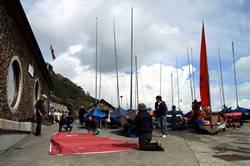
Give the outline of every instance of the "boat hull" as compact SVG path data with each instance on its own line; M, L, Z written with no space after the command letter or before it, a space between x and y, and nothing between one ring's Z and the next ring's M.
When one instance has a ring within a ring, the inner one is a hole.
M223 121L222 123L219 123L210 125L200 124L199 127L200 129L205 131L211 134L213 134L217 133L221 131L224 131L226 127L226 125Z
M199 126L200 129L206 131L211 134L214 134L220 131L225 131L227 119L222 113L218 112L212 112L211 114L206 116L202 122L204 123L200 123Z

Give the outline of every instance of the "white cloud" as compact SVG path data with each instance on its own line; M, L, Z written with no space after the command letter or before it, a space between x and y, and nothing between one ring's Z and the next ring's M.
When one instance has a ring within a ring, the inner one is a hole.
M250 56L245 56L247 57L243 57L238 60L235 65L236 65L236 70L238 71L236 71L238 76L242 78L240 79L248 80L249 82L250 78Z
M169 0L165 1L118 1L96 0L62 0L58 1L44 0L37 1L25 0L21 0L40 47L47 58L48 48L48 41L51 41L55 50L57 58L52 63L56 71L68 77L88 91L94 96L95 62L95 18L98 17L98 64L102 55L103 79L102 84L103 90L102 94L109 100L115 101L114 52L112 21L115 18L116 26L118 59L119 69L121 77L121 93L124 97L124 102L129 99L129 75L123 73L130 70L130 8L134 5L134 53L138 55L140 100L152 106L154 102L154 97L159 94L159 63L163 62L162 93L163 97L170 106L171 102L170 73L174 72L174 82L176 82L175 67L175 58L178 57L180 69L179 68L181 106L185 110L189 110L191 102L188 74L186 51L187 46L193 48L194 58L194 65L199 66L200 41L201 33L201 20L205 20L207 49L210 73L210 77L212 82L211 86L212 104L219 106L218 78L216 73L217 67L217 53L218 47L221 47L223 74L225 85L225 93L228 103L233 105L234 98L233 91L234 89L233 84L231 46L231 41L235 40L235 52L238 60L236 65L239 82L240 102L246 106L250 98L249 93L249 84L248 69L250 57L242 57L249 54L249 36L250 32L249 15L245 9L247 1L241 0L231 2L224 0L219 1L215 0L208 1L192 0L185 1L179 0L173 1ZM197 83L196 88L196 95L198 96L199 85ZM103 49L100 48L102 41L104 45ZM174 100L177 101L177 96L175 95ZM176 94L176 83L174 92ZM195 72L196 76L200 72Z

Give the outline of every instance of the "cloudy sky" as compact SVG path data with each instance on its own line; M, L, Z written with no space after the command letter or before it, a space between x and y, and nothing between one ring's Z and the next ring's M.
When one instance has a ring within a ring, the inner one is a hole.
M23 6L45 60L50 62L53 66L55 71L69 78L93 96L95 95L95 79L96 17L98 17L98 66L102 68L101 91L101 97L115 105L117 104L113 31L113 19L115 19L120 89L120 93L122 97L122 107L129 106L130 88L130 20L131 5L134 9L134 53L138 58L138 64L139 100L151 107L154 105L155 96L160 94L160 66L162 66L161 94L170 108L172 104L171 91L171 73L173 73L174 104L177 105L176 69L178 68L180 89L180 108L185 111L190 110L191 98L189 70L187 60L187 47L192 48L193 52L195 88L196 92L195 98L199 99L199 61L201 34L201 24L203 19L205 23L205 28L210 77L210 86L213 110L219 110L221 105L218 70L218 47L221 51L226 106L236 107L232 59L232 49L231 44L234 40L238 88L239 94L239 106L250 107L250 39L250 26L249 22L250 14L250 1L242 0L212 0L208 1L194 0L146 0L133 0L129 1L121 0L59 0L55 1L49 0L20 0ZM51 42L56 53L56 60L52 61L49 52L49 42ZM176 67L176 57L179 61Z

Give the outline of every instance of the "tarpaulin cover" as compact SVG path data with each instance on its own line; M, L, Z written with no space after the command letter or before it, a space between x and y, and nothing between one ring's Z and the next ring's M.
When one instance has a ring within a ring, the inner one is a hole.
M116 120L120 119L122 115L124 115L128 113L128 110L122 109L123 108L118 108L113 112L111 113L111 117L112 119L116 119Z
M95 108L92 115L93 116L97 118L104 119L106 119L108 116L107 112L102 111L100 108Z
M85 119L86 119L88 115L90 115L98 119L107 119L108 117L108 112L106 112L97 107L95 109L94 107L88 112L87 112L83 115Z
M138 148L138 145L135 143L128 143L127 141L117 140L106 137L95 136L88 134L77 133L69 132L57 132L52 136L51 140L49 152L50 155L56 155L77 154L87 154L102 153L106 153L124 151L129 151Z

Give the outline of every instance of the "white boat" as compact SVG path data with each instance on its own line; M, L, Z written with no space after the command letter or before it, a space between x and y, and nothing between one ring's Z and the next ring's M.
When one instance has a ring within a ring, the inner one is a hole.
M226 127L226 117L222 114L218 112L214 112L210 115L206 116L204 120L203 119L203 123L199 124L199 128L202 130L206 131L211 134L214 134L220 131L225 131Z

